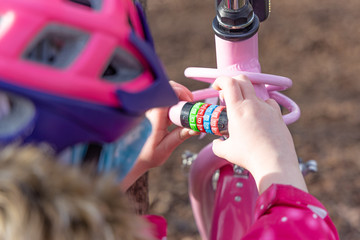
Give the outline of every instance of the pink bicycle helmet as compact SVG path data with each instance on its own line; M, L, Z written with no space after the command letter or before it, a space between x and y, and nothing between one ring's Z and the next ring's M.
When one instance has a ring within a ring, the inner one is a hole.
M140 4L129 0L0 0L0 143L5 143L20 139L25 142L48 142L58 151L78 143L105 143L114 141L142 120L146 110L154 107L174 105L178 100L170 85L161 64L155 53L152 41Z

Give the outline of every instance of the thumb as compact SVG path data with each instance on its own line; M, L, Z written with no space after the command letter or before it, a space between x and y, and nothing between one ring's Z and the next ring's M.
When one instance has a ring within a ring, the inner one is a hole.
M167 135L164 138L161 142L160 144L162 144L164 148L164 150L170 150L172 151L183 142L187 139L193 136L199 135L200 132L196 132L193 130L185 128L179 127L178 127L173 130Z
M213 142L212 149L215 155L222 158L226 159L226 151L225 144L226 144L224 140L219 139L215 139Z

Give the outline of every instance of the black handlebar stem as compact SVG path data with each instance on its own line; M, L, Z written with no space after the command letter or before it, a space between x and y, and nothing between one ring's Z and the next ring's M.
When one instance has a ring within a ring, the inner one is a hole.
M271 5L270 0L249 0L249 1L253 8L255 15L259 17L260 22L262 22L266 20L269 17ZM242 5L245 0L225 0L227 3L227 5ZM216 9L223 0L215 0L215 9Z
M222 0L217 6L217 13L215 18L213 22L213 28L216 35L221 38L232 41L238 41L245 40L253 36L258 30L260 23L259 18L255 14L251 4L250 4L249 0L239 1Z
M253 8L255 13L258 17L260 21L261 22L265 21L269 16L270 12L270 6L271 8L270 0L249 0Z

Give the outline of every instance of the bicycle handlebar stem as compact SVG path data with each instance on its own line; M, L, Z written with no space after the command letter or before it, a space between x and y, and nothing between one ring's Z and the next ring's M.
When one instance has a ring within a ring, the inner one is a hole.
M245 6L246 2L246 0L226 0L226 5L228 9L233 10L237 10Z
M238 41L245 40L251 37L257 33L260 23L259 19L255 14L251 4L250 4L249 0L222 0L217 6L217 13L214 19L213 24L213 28L216 35L221 38L232 41Z

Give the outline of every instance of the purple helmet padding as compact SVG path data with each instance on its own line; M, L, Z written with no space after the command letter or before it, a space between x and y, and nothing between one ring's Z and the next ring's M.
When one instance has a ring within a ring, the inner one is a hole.
M140 3L141 2L135 1L135 5L141 22L143 27L143 31L145 36L146 41L151 45L153 49L155 48L154 45L154 43L149 26L146 20L145 14L143 9Z
M147 44L139 39L135 34L131 34L130 40L141 52L141 53L148 62L149 63L154 75L154 83L148 88L143 91L136 93L129 93L122 90L117 90L116 93L118 97L122 104L122 107L128 111L136 113L139 112L143 112L151 108L156 107L161 107L174 105L178 102L178 98L170 85L161 63L153 49Z
M48 142L56 151L60 151L69 146L83 142L96 142L101 143L114 141L121 135L130 129L142 120L142 115L130 115L118 109L77 100L64 98L36 91L5 83L0 80L0 89L20 95L29 99L33 102L36 108L37 119L33 129L24 138L24 142Z

